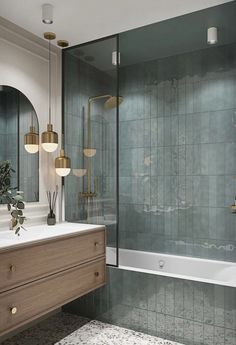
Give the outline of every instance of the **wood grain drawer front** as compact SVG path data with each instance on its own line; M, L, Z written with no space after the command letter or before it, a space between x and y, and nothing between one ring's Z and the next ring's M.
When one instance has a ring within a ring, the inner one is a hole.
M7 290L28 282L74 266L101 256L105 255L105 229L81 235L50 241L36 245L22 247L21 249L10 250L0 253L0 292Z
M0 294L0 336L8 332L70 301L100 286L104 285L105 281L105 259L100 259L93 262L76 267L39 280L21 287Z

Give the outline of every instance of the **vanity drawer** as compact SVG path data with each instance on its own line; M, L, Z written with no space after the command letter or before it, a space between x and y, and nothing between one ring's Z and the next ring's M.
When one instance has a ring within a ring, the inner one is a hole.
M8 250L5 252L0 253L0 291L5 291L39 278L77 265L94 259L105 254L105 229L96 231L71 237L63 237L62 239L52 240L39 244L31 245L22 247L19 249Z
M105 284L105 259L103 258L90 263L84 264L79 267L75 267L20 287L0 294L0 335L2 335L52 310L57 308L70 301Z

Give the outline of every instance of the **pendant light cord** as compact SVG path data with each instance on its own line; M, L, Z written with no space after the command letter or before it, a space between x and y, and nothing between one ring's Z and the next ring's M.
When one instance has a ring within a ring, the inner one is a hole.
M33 111L31 111L31 127L33 127Z
M49 38L49 58L48 56L49 60L49 124L51 124L51 41Z

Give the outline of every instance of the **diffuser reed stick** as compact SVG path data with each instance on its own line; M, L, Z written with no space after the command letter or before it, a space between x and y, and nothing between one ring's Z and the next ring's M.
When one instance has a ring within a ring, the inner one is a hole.
M54 212L56 204L56 202L58 194L58 186L56 186L56 190L52 192L50 191L46 191L47 198L49 207L49 213L47 219L47 224L50 225L55 225L56 221L56 218Z

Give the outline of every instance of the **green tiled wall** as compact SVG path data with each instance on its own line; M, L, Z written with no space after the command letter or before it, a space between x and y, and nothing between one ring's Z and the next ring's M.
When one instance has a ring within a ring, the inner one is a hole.
M236 345L236 289L208 284L142 273L123 270L115 268L108 268L107 280L107 284L105 288L101 288L73 302L65 307L67 311L139 331L179 342L188 345Z
M232 261L236 261L236 217L230 211L229 206L233 203L236 192L236 109L236 43L188 53L120 68L120 94L125 98L120 107L120 188L119 192L120 204L120 247L125 248Z

